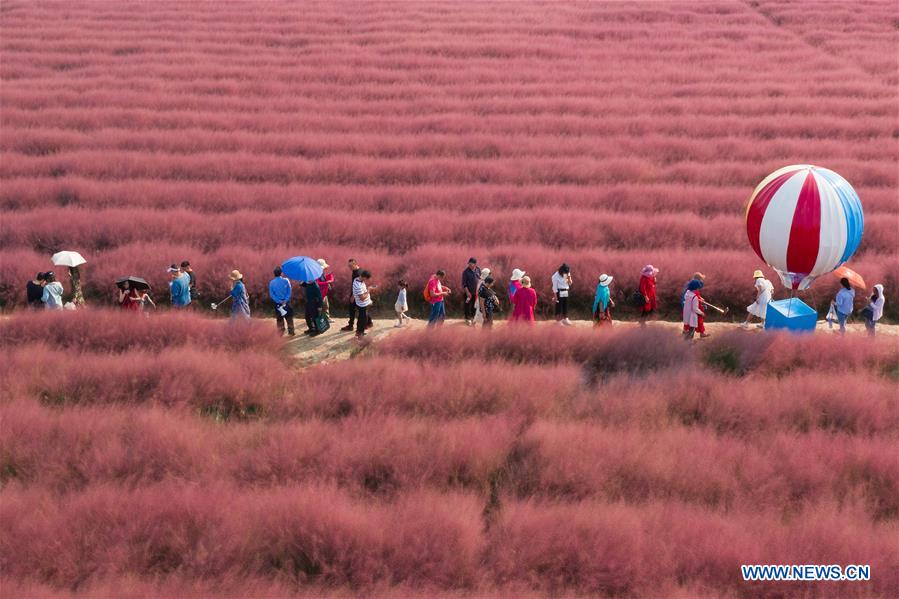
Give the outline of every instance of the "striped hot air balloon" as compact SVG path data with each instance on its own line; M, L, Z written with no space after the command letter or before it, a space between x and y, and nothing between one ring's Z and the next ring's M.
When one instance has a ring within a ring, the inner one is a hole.
M850 184L838 174L828 169L810 165L793 165L779 169L764 179L755 189L748 202L745 218L749 241L758 256L778 273L786 287L797 290L806 289L815 278L835 270L853 255L861 241L864 219L860 199Z

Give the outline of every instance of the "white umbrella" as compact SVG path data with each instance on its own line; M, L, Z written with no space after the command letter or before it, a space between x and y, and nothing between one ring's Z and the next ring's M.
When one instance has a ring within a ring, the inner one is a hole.
M53 255L51 258L52 263L57 266L77 267L87 262L80 253L72 251L62 251Z

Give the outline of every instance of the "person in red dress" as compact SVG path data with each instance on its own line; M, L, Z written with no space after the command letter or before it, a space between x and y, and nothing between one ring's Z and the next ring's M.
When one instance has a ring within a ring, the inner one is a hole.
M656 278L660 270L649 264L642 268L639 285L639 291L645 300L641 312L641 325L645 325L646 320L657 310L656 283Z
M524 276L521 280L521 287L512 297L512 301L514 308L510 320L533 323L535 320L534 312L537 302L537 296L536 291L532 288L530 277Z
M125 280L119 289L118 301L122 309L140 312L142 307L142 296L139 290L131 287L130 282Z

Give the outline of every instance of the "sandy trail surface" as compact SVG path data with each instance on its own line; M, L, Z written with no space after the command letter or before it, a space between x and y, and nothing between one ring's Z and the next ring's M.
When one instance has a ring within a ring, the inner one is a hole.
M346 324L346 319L337 319L326 333L315 337L310 337L300 334L293 338L285 338L287 352L297 359L301 366L306 366L351 358L358 354L371 344L376 343L388 337L426 328L426 321L417 318L401 328L395 327L395 320L377 319L373 321L374 327L370 329L362 342L356 340L353 332L344 332L339 329ZM737 330L750 334L763 334L763 330L753 325L747 330L742 330L737 323L710 322L706 324L707 331L713 336L727 332ZM899 325L877 325L877 336L888 336L899 339ZM668 328L674 335L682 330L681 322L663 321L653 321L646 326ZM829 328L826 321L821 320L818 324L815 335L838 334L838 327ZM861 322L847 325L848 334L853 335L866 335L864 326ZM616 330L639 327L639 322L619 321L612 324ZM464 321L456 318L445 321L445 327L465 328ZM571 322L575 328L593 328L593 321L575 320ZM558 323L551 321L541 321L534 325L540 327L562 327ZM506 321L497 321L494 332L498 332L508 325ZM703 342L697 337L694 342Z

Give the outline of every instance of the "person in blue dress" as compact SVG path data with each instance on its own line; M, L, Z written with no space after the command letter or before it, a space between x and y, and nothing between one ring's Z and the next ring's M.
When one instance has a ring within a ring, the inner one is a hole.
M250 310L248 300L248 296L242 275L238 270L234 270L229 274L229 278L234 282L229 296L232 300L231 315L232 319L250 319Z

